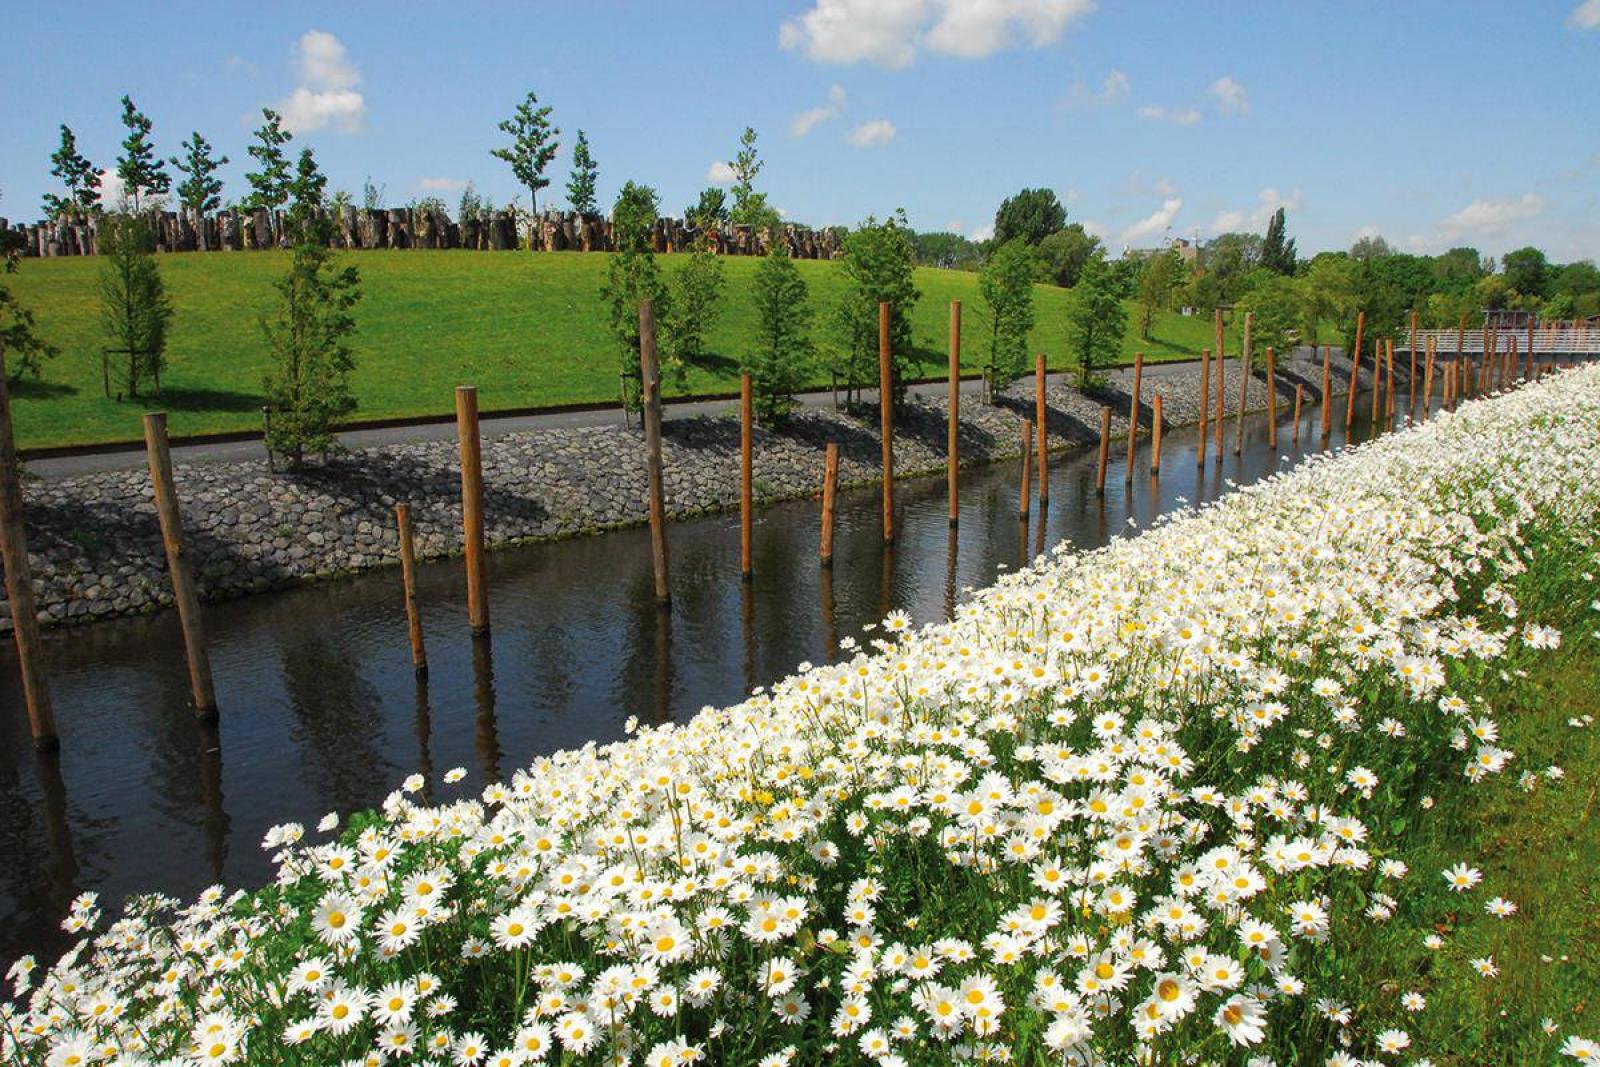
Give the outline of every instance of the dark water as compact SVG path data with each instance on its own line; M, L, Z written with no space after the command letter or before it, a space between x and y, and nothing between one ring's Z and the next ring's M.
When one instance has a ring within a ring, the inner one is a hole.
M50 633L46 653L62 748L59 758L36 758L29 740L11 641L0 650L0 959L59 950L65 939L54 926L77 891L96 889L111 904L131 892L158 890L188 898L213 881L249 886L271 877L259 840L271 824L374 806L411 771L436 779L455 766L467 767L470 785L504 776L542 752L620 737L625 720L684 719L705 705L723 705L837 651L839 640L899 607L919 624L946 617L966 587L981 587L1061 540L1090 549L1185 504L1208 501L1317 450L1317 407L1307 404L1299 449L1282 419L1277 457L1267 448L1265 419L1247 420L1245 450L1233 456L1233 423L1227 423L1223 461L1197 473L1193 429L1167 433L1160 481L1149 477L1148 442L1141 442L1134 482L1124 484L1124 441L1115 445L1105 497L1096 498L1094 450L1051 458L1049 510L1020 525L1016 463L963 472L960 529L950 531L943 478L902 482L893 550L881 544L880 490L841 493L832 573L817 566L819 507L808 500L775 505L756 513L753 584L738 580L738 516L712 516L670 526L673 608L665 615L654 604L648 532L642 528L490 554L492 639L478 643L468 635L461 561L423 565L418 580L431 672L424 684L413 679L398 568L206 607L206 620L220 713L219 728L201 728L190 715L180 633L173 612ZM1337 425L1330 447L1346 443Z

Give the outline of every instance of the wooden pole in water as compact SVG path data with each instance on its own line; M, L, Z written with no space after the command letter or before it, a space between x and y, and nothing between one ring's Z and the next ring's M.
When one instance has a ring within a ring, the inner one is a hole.
M1202 349L1200 392L1199 397L1199 415L1196 453L1197 467L1203 468L1206 460L1207 425L1209 402L1210 348Z
M1385 362L1386 390L1385 413L1387 425L1392 425L1395 409L1394 354L1393 340L1385 340Z
M478 410L475 386L458 386L455 394L459 446L465 564L467 573L467 594L469 626L473 636L480 637L489 633L489 614L484 554L483 494Z
M1153 399L1152 451L1151 472L1152 476L1159 476L1160 471L1164 415L1162 394L1157 392Z
M1416 311L1412 310L1410 318L1411 335L1409 352L1410 362L1410 368L1407 381L1408 387L1408 422L1415 423L1416 414L1417 329L1418 325L1418 316Z
M1225 418L1226 366L1224 355L1224 333L1220 308L1216 313L1216 327L1215 331L1216 349L1214 358L1217 378L1216 401L1213 428L1213 446L1220 467L1223 459L1223 430Z
M1350 378L1347 402L1347 437L1353 426L1356 398L1358 387L1362 345L1364 334L1365 312L1358 312L1358 318L1351 374Z
M44 657L27 547L20 478L9 403L4 347L0 342L0 554L27 715L34 746L44 752L60 748L44 666Z
M822 501L822 512L820 562L823 567L831 567L833 556L833 545L835 518L835 500L839 460L838 443L829 441L826 446Z
M1037 468L1038 492L1039 502L1042 510L1048 506L1049 499L1047 417L1046 394L1046 356L1040 352L1036 357L1036 405L1035 421L1037 437L1036 449L1038 454Z
M893 408L892 359L890 337L890 303L879 302L879 381L882 467L883 539L886 544L894 541L893 516L894 506L893 459Z
M1431 414L1432 408L1431 402L1437 350L1437 340L1430 337L1427 349L1424 376L1423 403L1423 416L1426 420Z
M655 312L651 300L643 300L639 307L641 381L649 498L649 522L651 537L655 596L659 605L670 604L669 565L665 515L661 434L661 408L660 377L657 353Z
M947 437L947 476L948 518L950 526L957 526L959 519L959 436L961 301L952 301L950 308Z
M1242 455L1243 437L1243 420L1247 404L1249 384L1251 380L1252 335L1253 312L1246 312L1244 324L1242 349L1240 358L1241 380L1238 406L1235 423L1235 436L1234 455Z
M1466 315L1462 314L1458 321L1458 329L1457 350L1458 354L1464 352L1464 343L1466 319Z
M143 416L149 470L154 491L154 497L184 642L195 714L208 718L215 715L217 707L206 645L197 589L184 542L181 515L173 477L165 413L155 412Z
M1023 418L1021 426L1021 449L1019 515L1025 522L1028 518L1030 513L1030 478L1031 468L1030 464L1033 434L1033 425L1031 420Z
M1375 435L1377 431L1380 402L1383 389L1383 339L1374 337L1373 372L1373 388L1370 405L1369 420Z
M1303 385L1297 382L1295 388L1293 444L1298 445L1300 438Z
M416 565L413 528L410 505L402 502L395 506L405 608L414 669L414 673L419 676L426 675L428 670L423 633L416 593Z
M1134 457L1140 410L1140 395L1142 382L1143 352L1137 352L1135 356L1128 431L1127 436L1127 456L1125 468L1125 480L1129 483L1133 481Z
M1110 405L1101 405L1100 435L1096 481L1096 493L1100 496L1104 496L1110 447L1111 413Z
M1276 420L1275 357L1274 347L1268 345L1266 352L1268 408L1268 435L1270 448L1276 449L1278 441Z
M1322 381L1321 416L1321 438L1325 442L1330 438L1332 423L1331 390L1331 362L1332 346L1326 346L1324 350Z
M751 375L744 372L741 376L740 409L741 430L740 449L740 465L741 483L740 506L741 579L749 582L753 577L752 545L753 501L753 415Z

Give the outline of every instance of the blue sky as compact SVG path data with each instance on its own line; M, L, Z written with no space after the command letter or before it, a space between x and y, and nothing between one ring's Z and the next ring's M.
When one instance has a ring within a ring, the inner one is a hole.
M767 164L759 183L792 220L844 224L904 206L916 227L983 235L1001 198L1025 185L1048 185L1115 250L1232 228L1258 229L1280 203L1303 253L1347 246L1363 232L1421 252L1470 243L1489 253L1537 243L1559 260L1600 257L1600 0L1490 2L1093 3L1088 0L738 0L535 3L62 3L9 3L7 71L0 110L0 216L35 218L62 121L94 162L110 166L122 134L117 98L126 91L152 119L163 156L195 128L231 157L225 196L243 197L247 139L263 105L285 107L337 187L358 192L369 174L393 203L438 194L453 208L465 180L503 204L519 192L506 165L488 156L501 137L495 127L529 88L554 107L563 142L548 195L559 202L572 135L585 128L600 166L603 203L629 178L654 184L671 214L696 197L747 124L758 128Z

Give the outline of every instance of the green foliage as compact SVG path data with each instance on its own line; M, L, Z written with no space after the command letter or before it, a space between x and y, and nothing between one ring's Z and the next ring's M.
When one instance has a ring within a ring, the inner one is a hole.
M1063 228L1066 222L1066 211L1053 191L1047 188L1025 188L1002 202L995 216L993 242L997 246L1019 238L1032 245L1040 244L1047 236Z
M847 286L833 314L837 343L835 368L853 389L877 379L879 303L890 303L890 342L892 354L893 393L896 405L903 401L907 380L921 364L912 339L911 317L921 294L914 281L914 257L911 233L903 209L881 222L871 215L844 238L841 267Z
M1015 238L1002 245L991 254L979 277L979 290L988 312L989 330L988 362L985 371L992 391L997 392L1022 375L1028 364L1028 338L1035 324L1033 285L1039 270L1039 257L1034 248L1021 238Z
M786 415L793 407L794 395L806 381L813 345L810 329L812 316L808 288L789 255L786 247L780 243L758 264L753 281L753 293L757 316L756 337L743 368L752 378L753 404L762 422L769 423Z
M1470 291L1486 273L1481 256L1475 248L1458 246L1433 259L1434 287L1436 291L1460 295Z
M1506 253L1502 258L1502 270L1507 282L1512 290L1523 295L1542 299L1549 295L1550 267L1546 256L1540 249L1529 246Z
M1301 340L1303 328L1307 320L1304 297L1307 286L1301 281L1264 269L1253 275L1253 284L1240 301L1239 309L1252 315L1252 363L1259 367L1265 367L1265 352L1269 346L1282 354Z
M1345 323L1353 318L1356 301L1356 269L1354 263L1344 254L1319 254L1312 261L1301 285L1302 335L1309 344L1320 344L1320 324L1330 321Z
M748 225L760 232L778 227L779 217L776 211L768 205L766 194L754 191L754 180L764 165L757 150L757 134L753 128L747 126L740 138L740 148L731 164L735 180L732 189L733 204L729 213L729 221L736 225Z
M499 123L497 128L511 138L510 146L492 149L491 155L510 164L517 181L530 191L530 211L537 211L537 191L551 184L543 173L556 154L559 144L556 138L561 131L550 123L551 106L540 107L535 93L530 90L512 117Z
M214 157L212 147L198 131L194 131L188 140L180 142L186 153L180 157L172 157L168 162L185 177L176 187L180 202L196 216L214 211L220 204L220 192L224 184L214 175L218 169L230 161L226 156Z
M1038 250L1047 278L1057 285L1070 288L1075 285L1089 259L1104 252L1101 240L1088 233L1080 223L1073 223L1050 234L1039 243Z
M629 181L624 184L612 209L614 250L607 263L607 274L601 293L610 330L620 349L620 370L624 384L624 403L635 409L640 401L639 384L641 380L639 313L640 304L647 299L653 303L658 322L666 322L672 314L669 295L656 262L650 242L651 229L656 220L659 201L655 189Z
M53 218L66 213L81 215L94 211L98 207L101 179L94 165L77 150L74 132L63 123L60 127L60 145L51 157L52 165L51 174L61 180L67 188L67 197L50 194L45 197L44 206L46 215Z
M123 109L121 120L129 132L122 143L123 155L117 159L116 172L127 194L131 195L135 212L140 210L144 197L165 194L170 189L171 181L149 138L153 122L137 110L130 97L125 94L121 99Z
M1136 296L1140 309L1140 337L1147 340L1151 339L1157 314L1169 308L1173 292L1181 280L1183 265L1176 251L1170 248L1145 258L1139 270L1136 283Z
M598 170L596 163L591 154L585 131L579 129L574 143L571 172L567 185L568 200L572 210L582 216L589 216L597 213L596 191Z
M463 190L459 199L456 217L456 221L462 224L485 217L484 202L473 184L469 181Z
M44 360L55 357L60 350L38 334L34 314L13 295L8 286L0 283L0 346L5 352L7 380L16 381L26 374L36 378L41 377Z
M1295 273L1297 265L1295 241L1286 237L1286 214L1284 208L1279 207L1271 218L1261 246L1260 261L1262 267L1281 275L1291 275Z
M1382 236L1374 234L1361 237L1354 242L1349 252L1350 258L1359 262L1385 257L1393 254L1392 248Z
M913 252L916 264L944 269L977 270L983 259L981 246L960 234L946 231L912 233Z
M686 224L703 229L715 228L727 222L729 217L726 190L713 186L702 190L697 202L684 210L684 219Z
M362 192L363 198L363 208L368 211L374 211L384 207L386 186L375 185L369 175L364 179Z
M262 108L264 123L254 133L256 140L246 151L256 160L259 170L245 174L252 191L244 202L247 207L275 212L288 201L290 181L289 164L284 148L292 139L292 135L282 127L282 115L269 108Z
M151 379L159 392L160 373L164 365L169 325L174 313L156 260L152 235L146 222L137 215L113 215L104 220L101 227L102 266L100 284L102 328L107 342L102 358L103 388L109 398L113 363L121 367L121 379L127 395L136 398L145 379Z
M1118 293L1116 280L1110 267L1102 256L1093 256L1085 265L1078 284L1073 290L1073 301L1069 313L1069 341L1072 354L1078 364L1080 389L1096 381L1096 369L1114 363L1120 354L1127 327L1127 312Z
M664 355L681 376L685 368L701 363L707 351L706 339L720 312L720 300L725 284L722 259L702 242L672 277L670 284L670 302L664 322L665 332Z

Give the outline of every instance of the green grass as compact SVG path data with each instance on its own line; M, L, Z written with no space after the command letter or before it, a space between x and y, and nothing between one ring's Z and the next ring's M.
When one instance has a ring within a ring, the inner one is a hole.
M617 397L619 359L602 317L598 294L608 257L598 254L495 254L455 251L357 252L344 257L361 268L365 294L357 309L357 420L449 413L456 384L476 384L482 411L613 400ZM134 440L140 436L140 413L155 406L167 411L174 435L256 429L260 426L261 383L269 358L260 323L277 296L272 284L287 268L286 252L164 254L159 260L176 310L161 398L118 402L102 395L97 278L101 263L95 258L28 259L6 283L36 315L41 333L62 350L39 382L28 380L13 390L18 443L21 448ZM985 325L974 273L918 268L916 281L923 294L914 314L914 339L928 374L938 374L945 363L950 300L964 302L963 365L978 370ZM666 389L669 396L734 390L741 345L755 332L750 287L756 259L728 258L723 313L710 339L712 359ZM1136 337L1137 312L1130 303L1126 358L1141 348L1151 360L1190 358L1212 342L1210 321L1163 314L1149 343ZM1057 368L1066 367L1068 290L1038 286L1033 344ZM800 261L821 321L842 290L843 279L835 262ZM676 270L682 256L662 256L666 271ZM827 384L826 371L817 370L815 385Z

